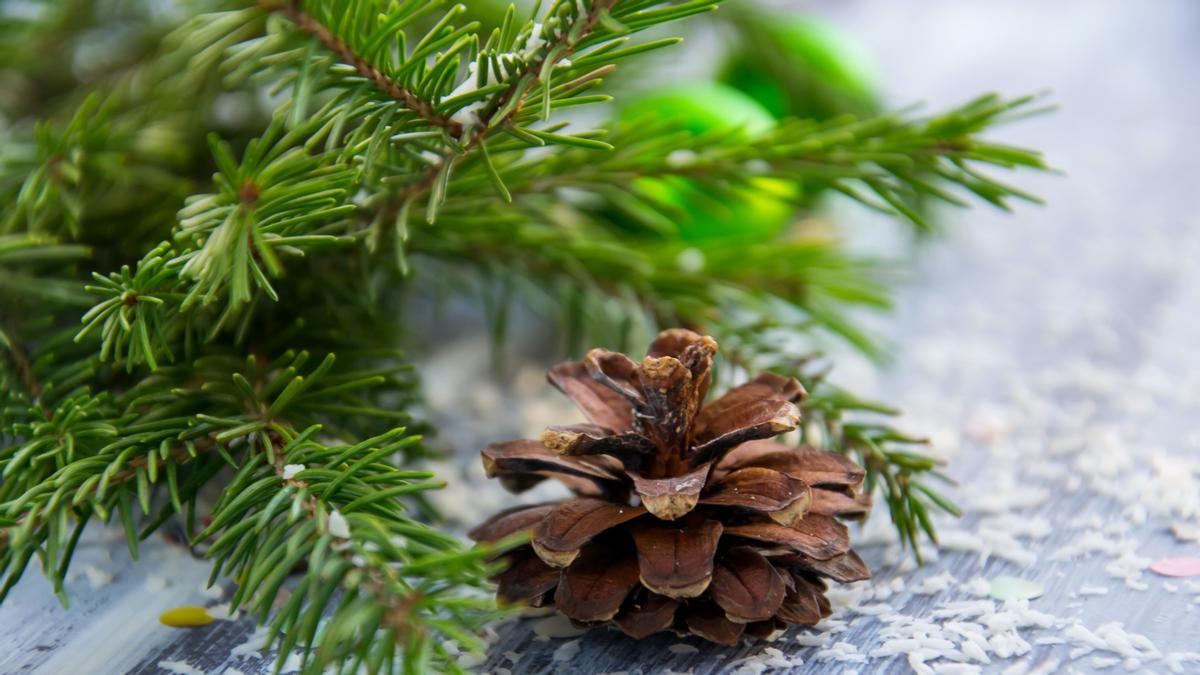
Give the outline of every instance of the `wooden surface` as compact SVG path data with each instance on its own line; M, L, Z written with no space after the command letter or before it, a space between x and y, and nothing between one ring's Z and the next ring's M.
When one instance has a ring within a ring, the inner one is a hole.
M1159 578L1144 569L1153 559L1200 553L1200 543L1186 538L1200 521L1200 151L1199 5L1193 2L912 2L871 1L822 8L863 39L878 58L895 104L928 95L934 104L956 102L989 86L1012 94L1052 87L1061 112L1004 130L1005 137L1043 148L1068 177L1017 178L1050 201L1048 208L1024 207L1010 217L979 210L949 214L950 234L923 250L893 320L879 326L898 344L896 361L882 373L849 359L838 366L841 381L906 408L910 429L931 433L963 485L956 493L971 515L944 526L947 549L924 569L905 570L883 527L856 535L876 580L836 596L843 631L726 649L664 635L636 643L606 629L567 639L541 638L530 619L501 624L484 669L517 673L560 672L907 672L914 667L904 656L869 658L895 626L923 619L943 631L950 602L983 600L971 593L982 583L1004 574L1035 581L1046 590L1028 606L1054 618L1052 625L1017 628L1029 653L956 666L963 672L1094 672L1200 672L1188 653L1200 649L1200 583ZM69 612L58 606L46 582L31 572L0 611L0 673L267 672L265 659L246 646L254 627L244 617L186 631L158 625L160 611L181 604L218 605L222 600L201 591L209 569L180 549L152 540L132 565L118 533L95 530L80 548ZM1146 638L1135 661L1098 647L1085 655L1078 626L1102 635L1138 634ZM866 250L895 250L888 224L845 210L860 222ZM838 660L807 643L849 642L867 661ZM467 455L484 430L467 428L447 435ZM916 594L937 586L946 571L953 579L945 590Z

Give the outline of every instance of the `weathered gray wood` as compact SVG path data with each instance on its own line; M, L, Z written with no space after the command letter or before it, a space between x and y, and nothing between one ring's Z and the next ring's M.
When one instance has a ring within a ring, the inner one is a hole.
M880 587L901 574L909 588L948 569L959 581L1009 574L1039 581L1047 592L1031 606L1094 627L1113 620L1151 639L1162 652L1196 650L1200 595L1146 575L1147 590L1133 590L1106 572L1113 555L1055 561L1054 554L1078 537L1080 517L1092 516L1124 527L1142 557L1198 554L1198 544L1182 544L1166 531L1172 520L1198 521L1200 514L1160 514L1147 493L1144 522L1122 495L1104 496L1071 476L1089 463L1089 451L1055 454L1076 430L1065 418L1079 410L1122 439L1135 462L1198 452L1197 416L1200 399L1200 228L1195 191L1200 184L1200 77L1196 73L1200 8L1188 0L1148 4L1093 1L976 3L871 1L824 7L871 46L897 104L931 93L938 103L957 101L989 86L1014 94L1053 86L1064 111L1011 129L1012 138L1042 148L1072 176L1035 181L1034 190L1051 200L1047 209L1023 208L1008 218L978 210L950 215L951 234L925 250L911 286L903 294L896 320L884 328L900 347L894 366L877 380L852 364L841 366L842 376L913 412L912 427L939 432L960 448L952 467L968 502L1008 491L999 478L1020 474L1050 496L1045 502L1014 511L1023 519L1044 518L1053 528L1045 538L1019 538L1038 558L1029 569L995 557L980 566L977 554L948 552L921 571L903 573L883 563L884 546L863 548ZM58 608L47 583L31 573L0 611L0 673L160 673L159 661L182 661L204 672L268 672L265 658L230 655L254 631L250 620L220 621L200 629L178 630L157 625L157 615L173 605L216 602L199 591L208 568L178 549L150 541L141 562L132 566L118 537L94 531L79 555L79 570L91 565L116 574L111 583L92 589L86 576L68 584L74 607ZM663 635L636 643L604 629L579 637L577 656L557 663L553 655L566 641L537 638L528 619L500 625L485 668L516 672L723 672L740 659L773 648L805 661L793 672L908 672L903 657L858 664L823 662L789 636L730 650ZM1087 658L1070 661L1068 645L1036 645L1024 660L995 661L986 670L1028 672L1040 665L1089 673L1098 667ZM865 653L882 644L883 624L875 617L850 613L843 639ZM903 614L927 616L938 602L965 596L954 590L926 597L904 591L887 601ZM1135 400L1117 382L1143 382L1167 376L1166 395ZM1025 387L1042 395L1053 390L1062 409L1030 412L1021 405ZM1033 467L1029 452L1018 455L1031 466L1014 469L1005 448L1046 448L1046 468ZM970 439L994 431L982 411L998 411L1004 438L994 444ZM470 454L474 440L497 429L454 430L452 440ZM1090 363L1101 382L1063 374L1076 362ZM1178 476L1175 489L1200 490L1200 475ZM1078 595L1084 585L1105 586L1109 594L1093 598ZM978 513L953 526L966 533L977 531ZM862 238L867 248L885 249L877 232ZM151 590L151 576L172 580L165 590ZM687 655L668 650L683 641L699 650ZM1118 484L1134 470L1126 467L1111 475ZM1157 661L1138 669L1170 672ZM864 228L888 228L887 223L866 220ZM1182 665L1186 672L1200 672L1195 662Z

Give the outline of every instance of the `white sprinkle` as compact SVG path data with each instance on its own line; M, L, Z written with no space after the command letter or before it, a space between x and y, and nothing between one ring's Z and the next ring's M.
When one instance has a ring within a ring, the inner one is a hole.
M1200 542L1200 525L1191 523L1179 522L1172 524L1171 528L1174 535L1179 541L1186 542Z
M932 595L947 590L956 580L954 576L947 570L938 575L925 578L915 585L912 592L917 595Z
M229 603L222 603L206 608L206 610L213 618L221 620L228 620L235 617Z
M979 597L987 597L991 591L991 586L987 579L980 577L976 577L964 585L964 590L971 595Z
M1109 591L1109 588L1104 586L1096 586L1082 585L1077 594L1085 596L1094 596L1107 595Z
M460 653L456 660L457 665L463 668L468 669L476 668L486 662L486 655L481 653L469 651Z
M283 480L290 480L306 468L304 464L288 464L284 466L282 474Z
M535 22L531 31L530 35L527 40L522 54L527 58L531 56L546 43L541 36L543 24L539 22Z
M260 655L266 643L268 632L268 626L259 626L243 643L236 646L231 650L230 654L235 657Z
M586 632L586 629L578 628L571 624L568 618L561 614L555 613L554 615L547 617L536 622L533 627L536 634L544 638L558 639L572 637L576 637Z
M580 652L580 641L577 639L565 643L558 647L554 652L552 657L555 662L569 662Z
M676 149L669 153L666 158L666 162L669 167L676 168L680 168L685 167L691 164L696 160L697 156L694 151L687 149Z
M168 661L164 660L157 663L158 667L166 671L180 675L205 675L204 671L201 670L184 661Z
M669 646L668 649L671 653L680 655L698 653L698 648L692 645L683 643L678 643Z
M146 579L145 583L147 590L157 593L166 589L170 584L169 580L163 577L156 575L149 575Z
M112 583L114 579L114 575L93 565L89 564L84 566L82 571L87 578L90 586L93 590L101 588Z
M336 510L329 512L327 528L328 533L336 537L343 539L349 539L351 534L349 524L343 515Z
M980 645L973 641L968 639L960 643L960 648L963 654L969 658L982 663L990 663L991 661L986 652Z
M795 636L795 640L799 645L807 647L824 647L828 640L827 636L823 634L811 634L803 633Z

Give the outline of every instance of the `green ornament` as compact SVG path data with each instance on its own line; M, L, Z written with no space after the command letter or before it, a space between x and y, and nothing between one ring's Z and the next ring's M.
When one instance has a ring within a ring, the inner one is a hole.
M697 242L734 238L765 239L775 236L791 221L795 210L793 203L799 190L792 182L760 176L716 195L709 186L684 178L643 178L635 181L635 189L644 195L674 208L680 216L676 224L684 241ZM701 81L667 86L636 98L621 109L622 122L632 123L649 118L668 119L694 135L720 129L735 129L749 140L770 130L775 124L774 118L759 104L739 91L721 83Z
M879 111L877 77L873 63L863 48L845 32L829 22L804 15L789 13L754 13L746 16L742 23L744 45L727 61L720 79L745 93L777 117L791 116L814 119L826 119L847 113L867 117Z

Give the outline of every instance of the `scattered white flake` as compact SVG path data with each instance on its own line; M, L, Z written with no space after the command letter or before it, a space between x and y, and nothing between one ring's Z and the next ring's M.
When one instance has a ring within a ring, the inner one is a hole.
M578 628L571 624L570 620L562 614L557 613L536 622L533 627L535 634L544 638L556 639L574 637L581 635L587 631L584 629Z
M986 444L992 444L1002 439L1010 431L1006 413L992 404L986 404L973 412L964 423L963 432L966 437L973 441Z
M486 662L486 654L472 651L467 651L459 654L456 660L457 665L465 669L471 669L476 668L482 665Z
M574 659L580 650L580 640L576 639L562 644L553 652L553 660L556 662L568 662Z
M1093 668L1100 669L1106 669L1121 663L1122 659L1114 657L1109 657L1093 656L1090 660L1090 664Z
M283 480L290 480L306 468L304 464L288 464L284 466L282 474Z
M992 597L1004 601L1010 600L1031 599L1040 597L1044 591L1044 587L1035 581L1003 575L993 578L990 582L990 592Z
M535 22L523 50L523 55L528 58L534 55L546 42L542 37L543 24L539 22Z
M785 669L803 665L803 658L798 655L788 655L779 649L772 647L766 647L760 653L732 662L729 666L736 675L760 674L773 669Z
M150 592L157 593L165 590L170 584L169 580L163 577L156 575L148 575L145 582L146 587Z
M1200 524L1177 522L1171 525L1172 532L1177 539L1182 542L1200 542Z
M200 593L209 598L215 600L221 600L224 596L224 588L219 584L215 584L212 586L208 586L207 583L203 583L199 589Z
M944 591L948 589L956 582L956 578L948 571L943 571L940 575L924 578L913 587L912 592L917 595L933 595Z
M985 579L981 577L975 577L964 585L964 591L969 594L978 597L985 597L989 595L991 591L991 584Z
M771 164L765 160L757 159L747 160L743 165L746 171L752 174L765 174L772 170Z
M964 640L960 645L960 649L967 658L986 664L992 662L988 656L984 647L972 640Z
M824 634L818 634L800 633L794 637L796 643L802 646L809 647L824 647L830 638Z
M819 650L816 654L816 659L823 662L830 661L835 661L843 663L865 663L867 660L867 656L860 653L855 645L846 641L839 641L833 643L826 648Z
M685 654L693 654L699 651L695 646L684 643L678 643L669 646L668 649L671 653L680 655Z
M1085 584L1078 589L1078 594L1084 596L1098 596L1107 595L1109 592L1109 588L1105 586L1094 586Z
M231 651L231 655L235 657L250 656L256 656L260 655L266 643L269 631L267 626L259 626L255 630L247 639L246 641L234 647Z
M94 590L104 587L112 583L115 578L113 574L98 567L92 564L88 564L81 567L81 572L87 579L91 588Z
M703 270L706 260L704 253L699 249L692 247L682 249L676 257L676 264L679 269L684 272L694 273Z
M335 509L329 512L327 529L330 535L343 539L348 539L351 534L349 524L343 515Z
M669 167L676 168L686 167L691 164L696 160L697 156L695 152L689 149L678 149L669 153L666 158L666 162Z
M1181 673L1185 672L1183 665L1185 663L1195 663L1200 664L1200 652L1172 652L1164 656L1163 660L1168 669L1173 673Z
M230 607L230 603L221 603L207 608L205 609L214 619L223 620L228 620L232 618L236 618Z
M179 675L205 675L204 671L195 667L188 663L183 661L171 661L166 660L157 662L157 666L165 671Z

